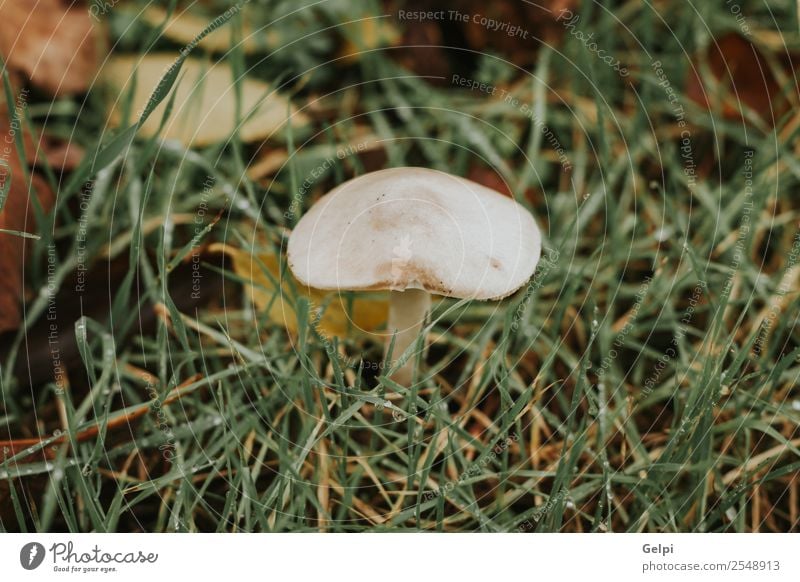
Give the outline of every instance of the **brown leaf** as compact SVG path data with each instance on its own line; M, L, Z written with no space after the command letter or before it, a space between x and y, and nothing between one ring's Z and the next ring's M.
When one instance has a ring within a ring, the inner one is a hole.
M515 194L511 184L506 180L502 176L498 171L486 166L476 164L469 168L466 175L468 179L485 186L513 199L518 199L523 198L536 206L543 203L535 188L528 187L524 192L520 191Z
M66 142L48 135L41 135L37 145L27 126L22 131L24 153L27 162L35 166L44 167L46 162L54 171L69 171L75 169L82 159L85 153L82 147L76 143L71 141ZM4 130L8 131L9 108L4 98L0 96L0 119L5 120ZM21 117L27 104L27 94L23 92L14 106L17 115ZM4 142L3 146L10 145Z
M342 161L350 156L364 154L372 151L381 150L384 146L383 140L377 135L369 131L369 127L357 126L352 131L352 135L340 138L337 146L325 145L309 146L298 154L298 160L304 158L306 154L313 156L335 156ZM284 168L290 156L286 149L274 149L264 147L264 154L260 153L255 157L256 161L248 167L247 174L251 180L257 181L273 174Z
M393 24L382 18L365 15L360 17L354 15L346 23L339 25L337 29L344 38L344 43L338 54L344 62L351 63L356 62L362 53L397 44L401 37L401 33L397 30Z
M755 45L738 34L730 33L720 38L709 46L704 58L714 79L703 79L702 59L698 57L693 60L693 66L689 69L686 92L689 98L704 108L711 110L720 101L724 118L736 120L745 119L745 110L755 111L770 127L785 112L788 104L781 93L779 85L763 55Z
M496 51L509 57L511 61L518 65L530 64L534 60L535 50L539 44L555 45L565 33L565 27L557 21L568 11L574 10L577 0L555 0L545 3L529 3L507 0L501 0L488 3L481 0L465 0L466 9L460 11L471 16L463 25L466 38L471 48L481 52L488 50Z
M85 153L82 147L72 142L66 142L52 138L44 135L40 141L39 151L40 150L53 170L62 171L70 171L76 168L81 161ZM36 165L44 165L41 158L37 158Z
M389 54L395 55L401 65L418 75L428 77L428 81L433 84L446 85L450 82L449 78L451 69L446 50L442 47L444 43L438 22L423 21L405 28L400 44L403 47Z
M230 66L223 62L211 64L201 59L189 58L183 62L180 79L175 90L172 114L159 136L163 139L173 139L185 144L200 147L226 140L238 128L240 140L251 142L267 139L289 123L298 128L308 125L311 120L305 113L290 107L286 97L272 90L270 86L256 79L246 78L240 81L242 115L246 118L237 126L237 99L232 87L234 76ZM104 64L102 76L120 94L125 94L133 88L131 107L135 111L142 111L167 70L174 64L176 56L169 53L151 53L142 58L126 56L111 58ZM153 112L140 128L139 135L148 137L158 134L163 114L168 106L165 99ZM122 99L115 99L110 123L117 126L121 121Z
M81 161L85 153L82 147L73 142L68 142L42 134L37 145L26 127L23 131L23 146L26 160L29 164L39 167L45 167L45 162L56 172L73 170Z
M498 53L518 66L529 66L535 62L537 49L543 44L553 45L559 42L565 31L563 20L577 4L577 0L552 0L548 2L486 2L482 0L440 0L434 9L426 0L384 0L384 12L397 14L398 10L439 14L434 18L404 20L401 24L403 34L399 49L386 53L395 57L403 66L419 75L429 76L428 83L445 85L447 81L435 77L449 77L451 70L463 70L470 67L467 62L486 52Z
M4 114L0 115L0 192L8 188L7 195L0 213L0 229L22 232L33 232L35 225L35 215L29 196L22 163L13 142L13 130L8 118ZM0 312L0 333L16 329L20 323L20 301L23 295L23 264L26 247L28 241L20 236L0 231ZM42 206L47 212L52 206L55 197L47 184L41 177L31 174L32 191L38 196Z
M0 3L0 50L9 67L22 73L35 85L55 95L79 93L86 91L93 81L97 64L96 30L99 25L95 24L85 6L72 6L59 0L7 0Z
M491 169L485 166L475 165L469 168L466 176L468 179L492 189L512 198L514 197L510 186L497 171Z

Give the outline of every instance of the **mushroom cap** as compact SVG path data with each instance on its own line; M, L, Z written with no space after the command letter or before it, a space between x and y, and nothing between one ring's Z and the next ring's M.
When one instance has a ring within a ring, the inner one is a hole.
M541 253L541 235L532 215L517 202L493 190L466 179L426 168L403 167L371 172L343 183L319 199L297 224L288 241L288 263L295 277L303 284L324 290L391 290L420 289L443 296L476 299L500 299L519 289L533 274Z

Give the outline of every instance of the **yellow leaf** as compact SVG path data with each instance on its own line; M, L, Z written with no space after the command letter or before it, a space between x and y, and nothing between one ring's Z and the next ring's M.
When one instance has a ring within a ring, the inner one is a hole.
M308 157L315 159L331 159L335 157L339 160L344 160L351 156L381 149L384 141L377 135L357 127L353 137L341 139L338 145L312 145L305 147L295 154L296 163ZM289 152L284 149L270 149L250 166L246 171L251 180L259 180L276 172L285 166L289 158Z
M178 140L185 145L203 146L226 140L236 128L236 95L232 70L225 62L211 63L196 59L186 59L179 74L173 110L161 133L161 138ZM113 57L103 70L104 79L119 91L111 121L115 125L119 124L121 116L119 110L126 101L124 94L133 88L132 110L137 116L143 111L154 89L177 58L171 54L155 54L142 57ZM265 83L245 78L241 82L241 115L245 120L239 128L242 141L249 142L269 137L285 125L290 112L287 99L275 92ZM157 133L166 106L172 94L159 104L142 126L140 133L148 137ZM291 108L291 121L294 127L308 124L307 116Z
M164 37L187 46L209 25L210 21L186 10L174 12L168 19L166 10L160 6L150 5L144 12L142 16L143 20L154 27L159 27L167 19L162 33ZM264 30L255 35L247 25L243 25L241 45L246 54L251 54L261 48L279 47L279 40L275 31ZM223 53L232 49L230 27L222 27L210 33L197 45L210 52Z
M208 251L225 253L232 259L234 272L244 280L251 281L250 296L256 307L261 311L268 310L269 319L280 324L293 333L297 333L297 320L293 306L291 286L288 281L281 281L279 258L267 247L256 256L226 244L218 243L210 246ZM388 312L388 297L382 293L356 293L351 303L344 295L305 287L292 278L297 293L308 298L311 306L311 319L315 318L318 309L323 309L317 328L322 335L343 337L353 333L370 333L385 329ZM272 279L263 272L264 266L270 272ZM287 269L283 277L292 277Z
M385 17L367 17L341 25L339 29L345 40L339 55L347 62L352 62L358 59L359 53L397 44L402 36L398 29L391 25Z

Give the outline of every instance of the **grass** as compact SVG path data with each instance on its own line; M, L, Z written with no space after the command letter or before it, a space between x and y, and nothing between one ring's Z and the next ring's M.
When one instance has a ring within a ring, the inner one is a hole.
M25 328L9 339L2 374L1 439L29 439L23 451L7 451L0 467L0 527L4 531L594 531L697 532L798 531L800 365L796 108L769 127L743 104L746 122L723 115L719 100L707 111L684 94L690 55L738 25L731 13L715 6L675 1L652 7L636 2L586 4L579 25L632 69L626 80L568 34L552 48L539 47L533 66L519 67L494 51L455 50L463 75L509 90L519 104L416 75L399 66L395 49L367 50L350 62L336 57L348 13L335 1L298 10L293 3L270 2L248 25L277 30L287 44L253 56L236 47L223 56L237 70L272 83L315 116L314 126L281 133L265 149L287 148L286 163L272 179L253 181L245 171L263 152L241 142L235 130L226 144L191 150L156 139L135 138L135 129L108 132L103 88L48 108L44 97L29 107L29 123L73 138L94 155L59 186L59 207L31 244ZM306 299L290 291L299 331L295 336L254 306L251 285L229 264L203 251L203 285L212 298L187 308L187 260L203 245L220 240L258 255L267 243L284 249L292 195L334 148L354 141L365 126L378 136L385 159L368 155L339 158L317 178L301 205L348 178L381 166L422 165L462 175L484 168L506 181L544 227L544 257L531 284L501 304L443 301L427 334L434 341L412 387L397 386L377 368L382 346L354 334L327 339L314 324ZM46 321L51 298L37 291L55 283L60 301L72 295L80 252L102 273L86 302L105 300L95 316L58 317L62 342L73 342L80 356L65 386L50 381L31 386L24 365L36 326ZM118 52L180 49L132 17L144 2L117 6L107 15ZM795 2L741 3L756 36L781 29L790 43L799 37ZM651 65L658 59L685 115L692 152L684 158L674 108ZM240 39L245 19L236 12L223 27ZM796 79L785 77L781 90L797 106ZM209 205L198 234L192 222L203 202ZM154 98L167 100L175 69ZM562 147L571 170L565 172L554 143ZM91 181L84 216L77 204ZM79 237L82 223L89 229L84 249ZM55 243L55 261L48 271L50 243ZM374 3L368 16L388 13ZM213 178L210 198L202 184Z

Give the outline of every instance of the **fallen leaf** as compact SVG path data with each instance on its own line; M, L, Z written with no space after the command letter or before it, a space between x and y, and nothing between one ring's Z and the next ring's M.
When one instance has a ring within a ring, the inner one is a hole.
M439 23L432 21L421 21L405 28L399 48L389 54L396 57L402 66L420 76L426 77L429 83L445 86L450 83L450 78L451 67L448 52L445 48Z
M301 168L306 160L313 160L315 164L319 165L319 160L332 159L344 160L351 156L383 148L383 141L380 137L363 127L357 127L352 138L344 138L335 145L325 144L309 146L297 151L295 155L295 162ZM259 157L252 165L248 167L247 174L251 180L257 181L273 174L285 166L289 158L288 150L283 149L271 149Z
M758 115L770 126L785 112L788 104L780 91L780 87L763 55L755 45L738 34L730 33L718 39L709 46L703 57L714 79L703 79L702 58L696 57L693 61L693 66L689 68L686 93L691 100L703 107L710 110L720 102L723 116L728 119L738 120L746 118L745 111L749 109Z
M162 35L168 39L184 45L189 45L210 24L211 20L185 10L177 12L168 17L165 8L150 4L141 16L143 20L154 27L160 26L166 20ZM245 24L242 31L241 47L247 55L261 49L279 46L278 33L274 30L265 30L255 33ZM222 27L210 33L196 45L209 52L224 53L232 49L230 27Z
M71 94L85 92L92 84L97 66L98 27L92 20L86 7L55 0L6 0L0 3L0 50L10 69L20 71L35 85L55 95Z
M273 174L287 163L289 156L287 149L268 150L262 155L252 164L247 168L247 175L252 181L257 181Z
M281 281L281 270L279 258L271 250L263 249L255 256L238 248L217 242L209 247L209 252L223 252L232 259L234 272L243 279L253 283L250 287L251 297L256 307L262 311L267 311L270 320L283 326L291 333L297 333L297 321L291 301L287 299L293 295L289 281ZM324 307L323 313L316 327L323 335L343 337L351 332L375 332L385 327L388 313L388 296L380 293L358 293L349 306L343 297L331 292L307 288L292 278L292 282L300 295L309 299L312 311L311 318L315 317L315 310ZM272 279L264 273L263 266L272 274ZM287 271L284 277L293 277Z
M467 172L467 179L474 181L503 194L514 199L514 196L509 184L506 182L498 172L488 167L479 165L473 165Z
M463 25L464 34L470 47L482 53L488 50L508 55L514 64L523 65L534 62L536 49L540 44L555 45L564 35L566 30L562 21L568 18L577 5L577 0L556 0L546 3L523 3L507 0L500 0L490 3L477 0L465 0L463 12L473 15Z
M210 63L197 59L185 59L179 76L173 109L161 134L162 139L178 140L185 145L203 146L227 140L236 128L236 95L232 70L226 63ZM289 114L293 126L300 127L309 124L308 116L289 107L287 99L275 92L264 82L244 78L241 82L241 112L245 121L239 126L240 137L245 143L267 138L285 126ZM125 101L124 93L133 89L132 110L137 114L143 111L158 83L177 58L170 54L154 54L143 57L119 57L111 59L103 72L104 79L118 90L121 96L116 99L111 119L112 124L119 125L121 118L120 108ZM148 138L157 134L168 102L171 98L171 94L158 105L139 131Z
M337 29L344 39L344 43L338 54L347 63L355 62L359 57L361 53L381 48L395 45L400 40L402 35L398 29L390 23L388 18L380 16L364 16L360 18L353 16L348 16L345 24L338 25Z
M0 136L4 136L0 142L0 192L7 192L0 211L0 230L31 233L35 225L35 218L33 206L29 198L28 186L25 182L24 166L13 143L14 130L6 114L0 114ZM0 231L0 313L0 333L18 328L21 322L20 302L23 296L23 272L25 251L29 241L22 236ZM44 180L35 174L31 174L32 189L46 213L53 206L54 195Z
M39 150L44 156L48 164L52 169L60 171L69 171L75 169L84 157L85 153L84 149L79 145L73 142L67 142L53 138L49 136L42 136L39 143ZM28 159L35 159L37 167L45 165L41 156L32 156L36 149L30 140L31 150L27 149L27 142L26 145L26 154L29 150L32 155L28 155Z
M26 127L23 133L23 146L27 162L37 167L44 167L48 164L54 171L69 171L77 167L85 154L83 147L73 142L68 142L46 135L42 135L37 144Z

